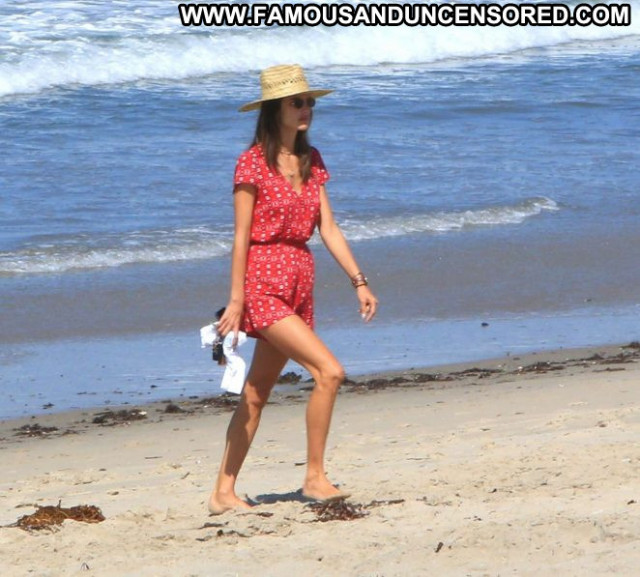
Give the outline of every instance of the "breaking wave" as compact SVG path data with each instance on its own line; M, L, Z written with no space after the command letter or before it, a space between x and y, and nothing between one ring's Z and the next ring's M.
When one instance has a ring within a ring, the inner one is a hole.
M298 62L307 68L350 66L376 67L382 64L421 64L453 59L489 58L535 48L546 48L574 42L588 43L640 34L640 26L635 18L630 27L468 27L464 28L442 27L425 28L402 26L376 27L353 27L185 28L181 25L177 0L139 0L133 8L130 3L102 3L86 0L73 1L32 0L25 3L4 3L0 8L0 96L37 93L60 87L98 86L145 81L175 82L222 73L239 73L289 61L294 53ZM640 12L640 0L631 0L632 12Z
M128 265L159 264L218 258L228 256L232 245L232 235L229 231L222 232L206 227L196 227L188 229L136 232L114 235L74 235L53 237L26 248L11 252L0 253L0 276L13 276L27 274L59 274L71 271L82 271L111 268ZM493 227L519 224L546 211L559 211L556 201L538 196L513 205L482 208L475 210L427 213L373 218L362 221L342 219L340 223L346 237L352 242L417 234L439 234L485 227ZM315 237L313 243L321 242Z

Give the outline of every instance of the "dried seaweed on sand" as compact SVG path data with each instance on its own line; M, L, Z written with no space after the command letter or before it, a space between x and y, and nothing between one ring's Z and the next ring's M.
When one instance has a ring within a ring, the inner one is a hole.
M77 431L70 429L61 430L57 427L53 426L43 426L37 423L33 423L29 424L26 424L18 428L12 429L15 431L14 436L18 437L33 438L49 438L57 436L62 436L66 435L77 434Z
M238 395L229 394L225 394L215 397L210 397L199 400L198 403L200 405L204 408L212 407L227 410L235 410L238 403L239 397Z
M57 506L46 506L38 507L35 513L21 517L14 525L26 531L33 531L47 529L53 529L61 525L66 519L89 523L98 523L104 521L105 517L97 506L89 505L81 505L68 508L61 507L60 501Z
M307 506L316 513L316 522L324 522L338 520L343 521L361 518L368 515L359 504L351 504L342 499L320 503L312 503Z
M109 411L111 410L96 414L92 422L99 425L112 426L116 424L127 424L132 421L147 419L147 415L146 411L137 409L123 410L125 409L118 411Z
M15 433L15 436L34 437L44 437L52 433L58 432L58 428L54 426L46 427L48 426L42 426L36 422L32 424L26 424L21 427L14 429Z

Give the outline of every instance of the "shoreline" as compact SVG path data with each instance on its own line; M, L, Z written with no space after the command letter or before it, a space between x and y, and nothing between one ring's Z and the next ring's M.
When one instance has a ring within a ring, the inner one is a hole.
M82 411L0 422L0 450L6 465L0 487L0 561L16 575L32 573L45 577L67 577L90 571L105 577L165 577L180 575L369 575L439 574L445 576L515 574L534 577L543 574L635 577L640 556L637 479L640 474L640 405L636 392L640 374L640 344L545 352L418 370L374 373L345 383L338 397L327 452L328 476L353 496L339 506L323 509L305 502L300 495L305 459L304 389L277 393L269 403L238 483L238 491L256 505L250 510L209 517L205 506L223 449L231 409L226 397L193 399L126 407L126 411L146 411L145 418L112 422L100 411ZM65 508L85 507L106 519L95 523L66 520L55 528L27 531L14 525L24 516L57 504ZM57 426L59 430L36 436L16 435L16 428L37 423L41 428Z
M106 339L68 340L0 345L0 419L25 418L75 410L88 411L124 405L133 406L166 400L218 395L223 369L211 361L210 351L201 349L197 331L122 336ZM556 315L508 315L469 319L423 320L390 323L385 317L374 324L325 325L318 328L318 333L343 364L348 375L364 376L389 370L400 372L411 369L435 370L452 363L475 363L482 359L550 353L555 350L569 352L577 348L602 348L620 342L620 335L628 335L629 340L637 340L637 307L610 310L578 310ZM253 344L251 339L239 352L248 362L252 354ZM307 372L291 361L284 369L308 377Z
M487 383L498 383L518 379L526 381L527 376L550 373L559 375L568 370L572 374L592 370L596 367L612 367L640 361L640 342L633 341L622 344L539 351L474 361L465 361L424 367L371 372L347 377L339 394L347 394L388 389L399 390L414 386L425 388L449 388L470 386L477 380ZM51 438L85 431L92 426L112 426L151 423L172 418L233 411L237 403L238 395L226 393L208 395L192 395L186 398L182 396L138 403L129 402L0 419L0 443L10 441L11 437L36 438ZM288 371L286 366L269 401L270 406L304 403L313 384L310 379L304 381L299 371ZM610 371L623 369L608 368Z

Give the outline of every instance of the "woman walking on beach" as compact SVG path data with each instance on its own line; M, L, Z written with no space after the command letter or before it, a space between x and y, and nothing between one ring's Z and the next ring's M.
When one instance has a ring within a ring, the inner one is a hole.
M315 99L328 94L332 90L311 90L300 65L284 65L265 69L261 75L261 98L242 107L241 111L260 109L253 145L238 158L234 181L235 234L232 255L230 298L217 330L223 335L241 330L258 339L241 398L228 427L225 448L216 484L209 501L209 512L217 514L236 508L250 508L235 492L235 483L258 427L262 410L278 377L288 360L292 359L308 370L315 382L307 407L307 469L302 488L303 495L316 500L329 500L348 496L330 482L324 471L324 455L335 398L344 377L343 367L314 332L313 301L314 267L312 254L306 244L317 226L325 246L350 278L360 304L360 314L366 322L376 314L377 302L340 229L335 222L324 185L329 177L319 152L309 145L307 132L311 124Z

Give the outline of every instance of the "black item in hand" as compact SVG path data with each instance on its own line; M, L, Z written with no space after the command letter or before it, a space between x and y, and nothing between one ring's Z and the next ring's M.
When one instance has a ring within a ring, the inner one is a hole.
M214 344L212 350L212 359L220 365L226 365L226 359L224 355L223 348L222 339L220 335L218 335L218 339ZM226 309L225 306L217 311L215 315L218 322L220 320Z
M224 359L223 346L221 341L217 341L213 346L212 351L212 359L220 364L224 364Z

